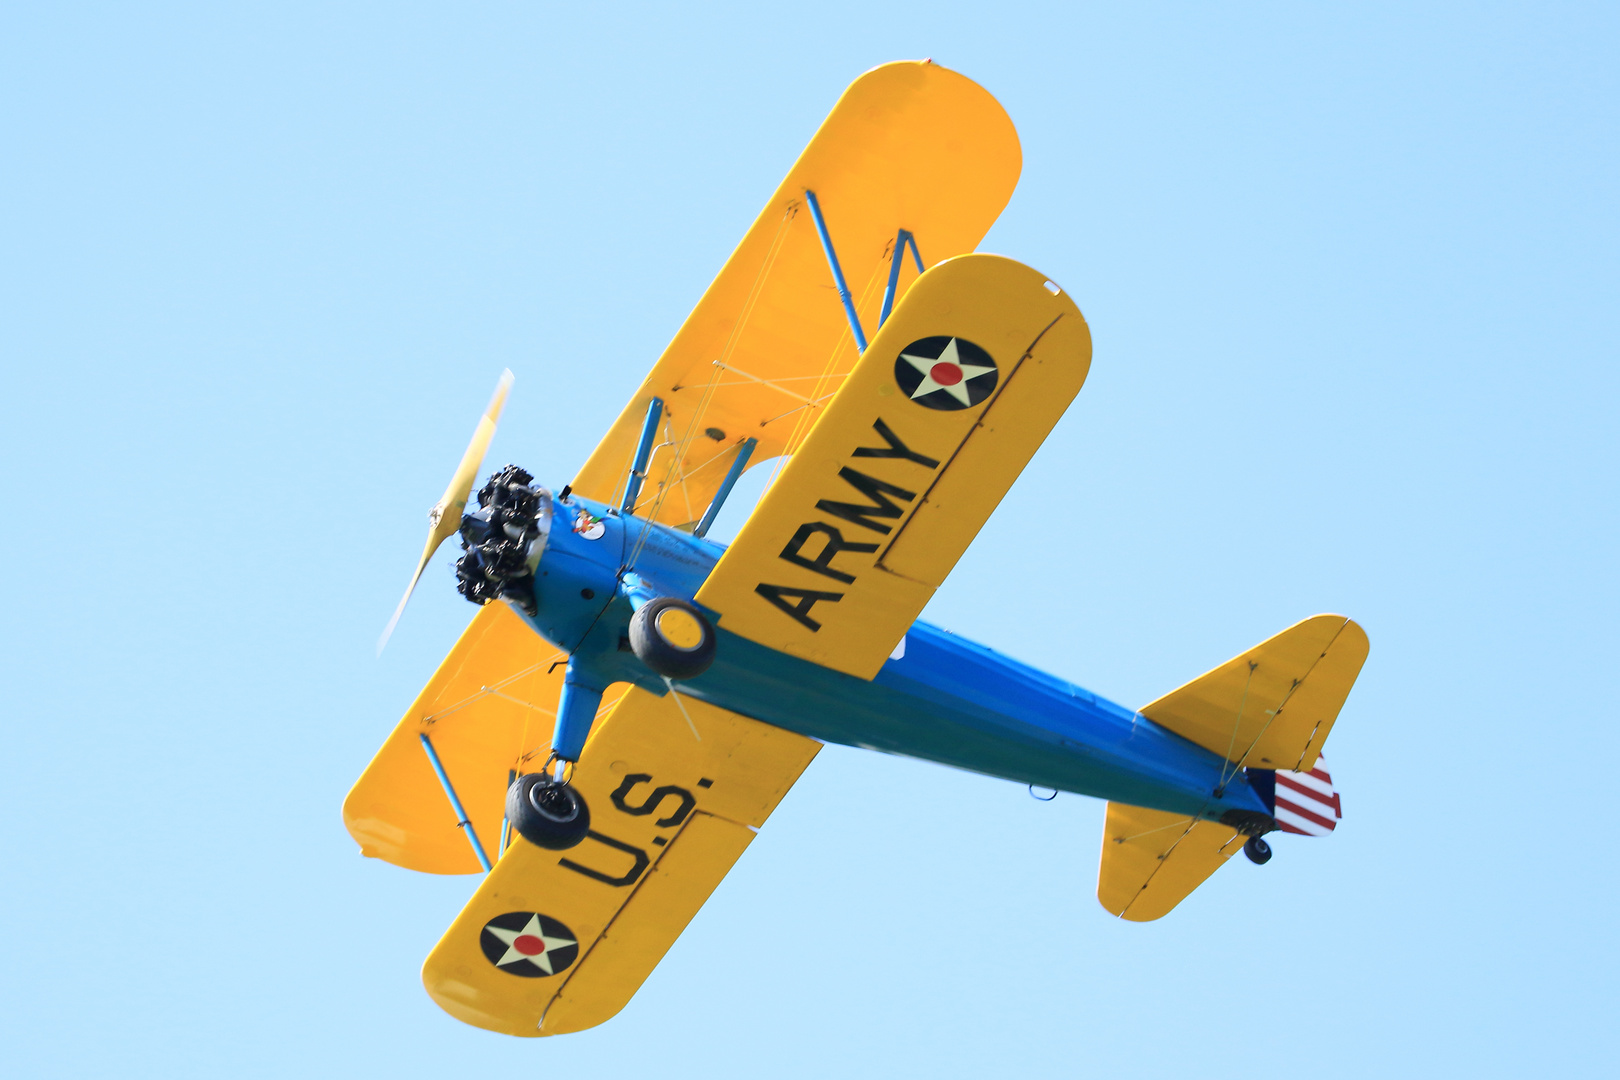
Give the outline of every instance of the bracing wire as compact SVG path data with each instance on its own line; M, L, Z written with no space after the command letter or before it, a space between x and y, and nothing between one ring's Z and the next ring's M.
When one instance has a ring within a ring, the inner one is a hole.
M663 680L693 735L696 740L702 742L701 737L686 708L681 699L681 695L670 678L664 675Z
M702 424L722 374L752 316L782 249L789 225L798 214L799 204L796 200L787 203L768 250L737 319L717 359L711 363L709 376L684 433L678 441L670 438L671 452L665 475L651 506L644 516L649 521L656 520L674 484L679 482L690 507L690 495L684 492L686 479L694 473L681 467L687 453ZM650 526L644 526L626 565L633 566L645 544Z
M808 403L786 413L782 417L798 412L792 429L765 485L767 491L774 484L781 470L812 429L820 403L831 399L836 394L823 394L824 389L830 380L847 378L861 358L858 352L848 370L834 373L833 368L846 349L846 345L854 346L853 333L846 322L834 344L816 381ZM856 312L868 307L874 291L880 281L887 282L883 271L886 260L880 257L866 283L855 306Z

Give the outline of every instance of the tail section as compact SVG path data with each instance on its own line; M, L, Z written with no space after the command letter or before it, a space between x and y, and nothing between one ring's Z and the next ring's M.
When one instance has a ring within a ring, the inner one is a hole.
M1342 818L1341 802L1320 751L1368 653L1368 641L1358 624L1341 616L1321 615L1303 621L1141 709L1142 715L1229 760L1233 776L1241 770L1272 813L1278 831L1313 836L1327 836ZM1231 826L1181 814L1109 802L1098 884L1098 899L1109 912L1132 921L1149 921L1167 914L1237 851L1246 848L1257 863L1269 858L1269 849L1259 837L1249 838Z

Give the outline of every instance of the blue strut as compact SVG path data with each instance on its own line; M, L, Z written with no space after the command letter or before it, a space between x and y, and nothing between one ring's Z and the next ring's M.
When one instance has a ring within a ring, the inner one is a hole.
M481 866L485 872L489 872L492 866L477 836L471 823L456 794L445 770L427 734L423 733L419 736L422 745L457 817L457 827L464 829L467 837Z
M892 310L898 283L899 274L906 246L909 244L919 275L925 270L913 235L908 230L899 229L893 251L890 273L879 316L879 324L880 328L889 316Z
M843 305L859 350L864 353L867 347L867 341L860 323L851 294L848 289L817 199L813 191L806 189L805 193L807 202L822 245L830 266L836 288Z
M621 510L632 514L646 476L652 448L663 407L661 399L654 397L649 402L640 438L627 482L625 494Z
M600 706L602 697L609 680L603 679L588 670L572 657L567 664L551 748L558 759L568 762L578 762Z
M713 499L693 532L696 537L704 537L711 526L732 489L745 468L758 441L753 438L747 438L739 446L737 454Z

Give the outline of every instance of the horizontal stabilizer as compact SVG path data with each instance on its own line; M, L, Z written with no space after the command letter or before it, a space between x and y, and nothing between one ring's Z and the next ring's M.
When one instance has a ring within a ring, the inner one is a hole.
M1295 625L1142 708L1140 714L1199 745L1243 766L1309 772L1368 654L1368 637L1356 622L1339 615L1317 615Z
M1179 814L1112 802L1108 803L1098 885L1098 899L1109 913L1133 921L1150 921L1165 915L1245 845L1245 836L1228 826Z
M1010 117L987 91L958 73L927 61L886 64L864 74L848 88L649 374L572 483L579 494L618 506L650 400L662 402L661 436L652 452L635 514L673 526L697 522L718 490L744 438L756 443L750 454L755 463L793 451L858 361L859 351L833 287L825 248L807 205L807 191L815 193L852 292L849 299L868 331L879 325L886 278L896 269L894 301L901 300L917 277L896 239L906 231L927 267L975 249L1010 198L1021 170L1021 151Z

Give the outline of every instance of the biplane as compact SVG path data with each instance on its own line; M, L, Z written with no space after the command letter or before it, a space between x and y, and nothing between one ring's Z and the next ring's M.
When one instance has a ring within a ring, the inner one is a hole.
M1089 327L1072 298L1042 272L975 249L1010 197L1022 166L1015 127L989 92L929 61L878 66L849 86L692 313L573 480L554 493L511 465L472 490L512 380L504 376L446 493L430 513L430 535L390 631L438 545L459 534L458 588L479 610L348 795L343 819L364 854L424 873L486 875L423 965L427 992L455 1018L522 1037L574 1032L604 1022L625 1006L825 742L864 747L1108 801L1097 896L1111 914L1141 922L1165 915L1240 848L1258 863L1270 857L1267 834L1330 832L1341 810L1320 752L1368 651L1363 630L1341 615L1313 616L1139 709L1122 706L919 620L923 608L1083 385L1092 359ZM778 472L729 547L706 536L743 470L769 461Z

